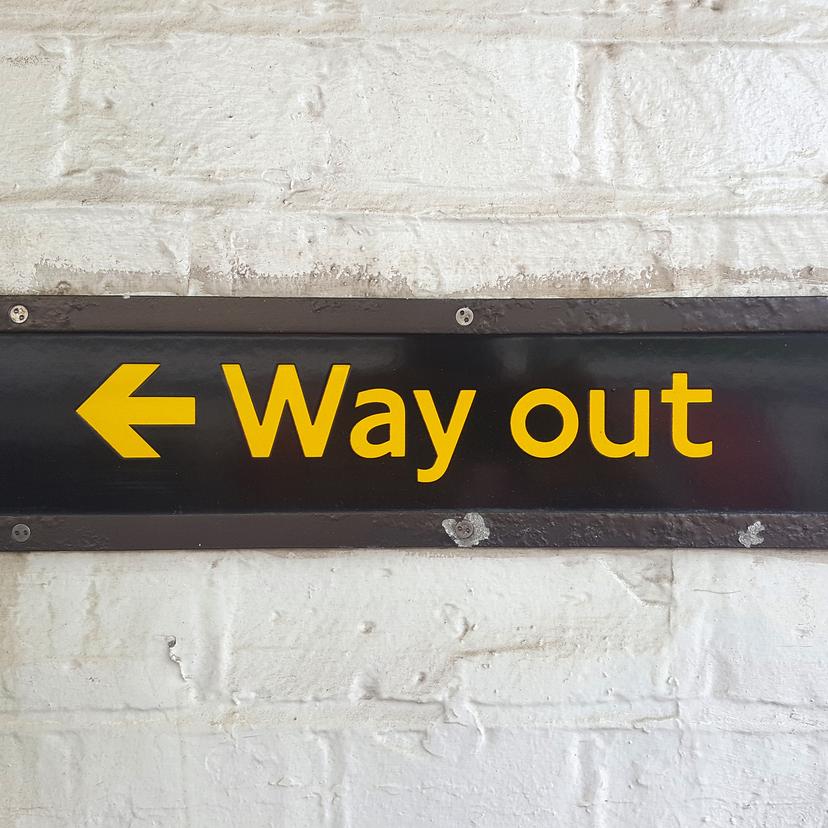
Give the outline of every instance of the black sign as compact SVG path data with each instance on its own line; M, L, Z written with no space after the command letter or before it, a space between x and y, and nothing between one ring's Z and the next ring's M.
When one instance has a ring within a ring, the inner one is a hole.
M826 544L828 527L828 304L824 299L676 300L490 302L233 299L119 299L7 298L0 347L0 514L0 549L209 548L308 546L580 545L813 546Z

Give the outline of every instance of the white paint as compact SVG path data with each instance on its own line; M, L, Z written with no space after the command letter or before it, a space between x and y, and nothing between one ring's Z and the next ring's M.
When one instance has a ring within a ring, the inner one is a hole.
M447 535L461 548L468 548L476 546L490 538L490 531L483 517L478 513L467 513L461 520L453 519L442 520L442 526Z
M739 541L741 545L748 549L754 546L761 545L764 541L763 533L766 528L761 521L755 521L747 527L746 531L739 531L737 535Z
M828 6L821 0L553 0L369 0L99 1L0 0L0 140L0 278L5 292L442 296L532 296L808 294L828 291L825 95ZM449 552L53 554L5 555L0 563L0 822L10 826L509 826L822 826L828 804L828 584L825 553L783 553L755 548L740 552L492 552L480 547Z

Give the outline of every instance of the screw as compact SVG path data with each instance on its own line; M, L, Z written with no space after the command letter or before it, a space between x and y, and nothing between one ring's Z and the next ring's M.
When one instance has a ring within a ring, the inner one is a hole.
M28 320L29 312L27 308L24 305L18 304L11 307L8 314L11 321L16 324L23 324Z
M11 533L13 539L19 543L25 543L31 537L31 529L25 524L20 523L13 526Z
M458 324L465 327L472 323L474 318L474 312L468 307L465 306L458 309L455 315L456 320Z
M471 522L464 518L457 521L454 528L454 532L456 537L462 540L470 538L474 532L474 528Z

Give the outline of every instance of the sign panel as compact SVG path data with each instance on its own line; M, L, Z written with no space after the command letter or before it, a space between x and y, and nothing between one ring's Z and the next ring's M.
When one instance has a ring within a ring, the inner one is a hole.
M819 546L828 540L828 312L826 299L676 300L490 302L233 299L119 299L8 297L0 341L0 514L0 549L215 548L309 546Z

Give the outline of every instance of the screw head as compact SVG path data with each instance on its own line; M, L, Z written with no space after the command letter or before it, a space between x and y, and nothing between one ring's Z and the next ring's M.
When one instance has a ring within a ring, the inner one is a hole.
M23 324L29 319L29 311L23 304L16 304L10 308L8 315L11 321L16 324Z
M456 312L455 317L458 324L465 327L471 324L474 318L474 312L468 307L465 306L460 308Z
M454 532L457 538L465 540L471 537L474 532L474 528L471 522L464 518L457 521L454 528Z
M25 524L20 523L13 526L11 531L11 535L14 540L19 543L25 543L31 537L31 529Z

